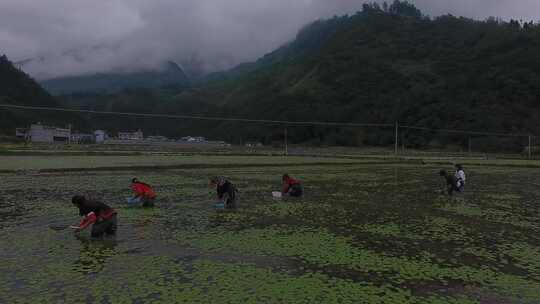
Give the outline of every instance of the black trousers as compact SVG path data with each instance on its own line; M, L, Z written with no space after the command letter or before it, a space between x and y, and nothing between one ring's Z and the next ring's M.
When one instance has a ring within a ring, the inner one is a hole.
M101 237L105 234L109 235L113 235L116 233L117 227L117 216L116 214L111 217L111 218L97 222L93 225L91 233L92 238L93 237Z
M303 194L303 188L301 184L295 184L293 185L292 185L289 191L289 195L293 197L301 197Z
M453 192L461 192L459 188L458 189L457 185L447 185L447 188L449 196L452 196L453 194Z
M230 198L232 197L228 197L227 199L226 197L224 204L225 202L225 208L228 209L235 209L237 207L236 202L236 197Z

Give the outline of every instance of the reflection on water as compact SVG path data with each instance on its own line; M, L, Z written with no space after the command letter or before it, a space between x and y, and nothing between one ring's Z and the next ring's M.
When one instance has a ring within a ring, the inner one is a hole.
M73 263L73 269L78 272L85 274L97 273L102 271L106 267L106 263L109 258L116 255L118 253L116 249L118 243L115 236L111 236L98 239L89 237L85 235L75 234L75 238L80 241L81 244L79 256Z

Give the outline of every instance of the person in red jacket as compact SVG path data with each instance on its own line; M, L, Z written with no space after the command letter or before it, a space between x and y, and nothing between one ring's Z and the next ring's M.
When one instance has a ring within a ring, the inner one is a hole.
M301 182L295 179L290 177L288 174L284 174L282 178L283 184L283 188L282 193L283 195L288 194L289 196L296 197L301 197L303 194L303 188Z
M91 237L100 237L105 234L110 235L115 235L117 228L117 214L116 210L101 202L89 200L84 196L78 195L72 198L72 203L79 209L79 213L82 219L79 225L70 227L78 232L87 228L92 225Z
M137 204L142 202L142 207L153 207L156 196L155 192L150 185L139 181L137 178L133 178L130 186L134 193L134 195L132 198L128 198L128 204Z

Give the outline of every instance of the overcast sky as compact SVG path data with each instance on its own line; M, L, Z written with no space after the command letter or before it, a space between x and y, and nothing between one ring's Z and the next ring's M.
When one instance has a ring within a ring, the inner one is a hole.
M98 72L114 69L134 69L155 67L165 60L200 62L206 70L224 69L240 62L253 60L292 39L301 26L316 19L355 12L361 8L363 0L91 0L0 0L0 53L6 53L11 60L16 61L31 58L39 59L26 64L23 69L39 79ZM447 13L482 19L491 16L539 21L540 17L540 0L414 0L415 4L427 14L434 16Z

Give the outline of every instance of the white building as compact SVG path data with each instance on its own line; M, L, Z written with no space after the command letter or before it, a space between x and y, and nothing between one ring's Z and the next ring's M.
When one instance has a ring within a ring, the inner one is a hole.
M59 142L64 143L69 143L71 135L71 129L54 127L42 125L38 123L39 124L32 124L27 134L27 138L32 142L51 143Z
M97 143L101 143L106 142L104 141L108 139L108 137L107 133L103 130L97 130L93 132L95 133L94 134L95 142Z
M93 134L79 133L72 133L71 136L71 143L76 144L91 144L95 142L95 138Z
M206 138L202 137L198 137L186 136L188 137L183 137L182 140L183 141L189 142L196 143L206 142Z
M139 130L135 132L119 132L118 134L118 138L121 140L144 140L143 133L141 130Z

